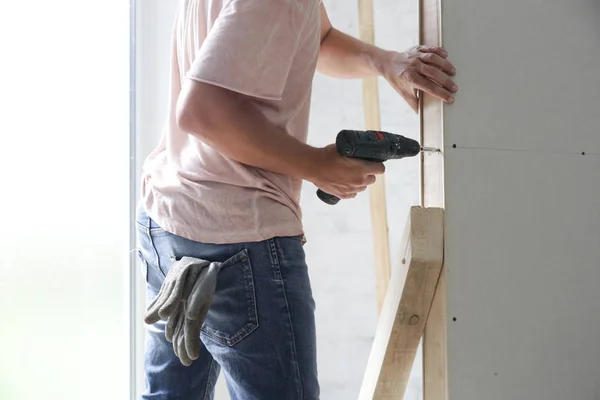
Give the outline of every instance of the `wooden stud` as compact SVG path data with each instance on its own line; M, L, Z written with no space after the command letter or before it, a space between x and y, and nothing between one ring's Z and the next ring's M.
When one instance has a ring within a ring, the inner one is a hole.
M390 252L386 202L385 181L383 175L378 175L375 183L369 187L370 206L375 260L375 271L378 311L382 309L390 277ZM377 77L371 77L363 80L363 94L365 129L370 130L380 130L380 117L378 87ZM359 0L359 38L368 43L374 44L374 27L373 4L372 0Z
M443 261L443 211L439 208L412 207L403 239L402 256L406 263L394 269L381 315L358 400L398 400L403 398L417 351L430 310Z
M423 352L424 400L447 400L447 377L446 326L446 272L443 265L432 306L425 329L423 341ZM444 186L443 153L429 153L421 155L421 202L424 207L444 207ZM420 112L421 126L421 145L444 149L442 123L443 106L441 102L421 92ZM441 0L420 0L420 45L442 46L441 35Z

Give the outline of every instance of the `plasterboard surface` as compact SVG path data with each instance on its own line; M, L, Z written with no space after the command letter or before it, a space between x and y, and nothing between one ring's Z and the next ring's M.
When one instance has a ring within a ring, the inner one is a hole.
M546 400L582 399L600 399L600 293L598 287L600 273L600 159L595 157L530 154L454 149L446 154L446 207L446 265L448 277L448 339L450 399L473 400L479 399Z
M446 143L469 147L517 149L541 149L551 151L579 152L583 151L600 153L600 128L598 121L600 110L600 0L555 0L533 1L511 0L500 1L484 0L442 0L443 43L458 71L457 80L460 90L456 105L447 109L446 116L452 128L446 136ZM460 129L454 123L468 116L470 120L465 129Z
M473 400L563 400L567 399L590 400L600 399L600 295L598 285L600 277L600 159L595 157L529 154L506 152L453 149L446 154L446 211L446 262L448 285L448 339L450 399Z
M593 400L600 399L600 256L600 2L588 0L530 2L453 0L442 3L443 42L458 70L459 93L456 104L444 108L445 162L446 249L445 262L448 282L448 359L450 400Z

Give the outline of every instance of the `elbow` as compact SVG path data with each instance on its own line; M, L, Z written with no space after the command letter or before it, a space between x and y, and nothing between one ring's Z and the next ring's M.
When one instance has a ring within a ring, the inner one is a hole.
M209 136L218 135L231 121L231 117L239 113L239 98L233 93L221 88L212 85L194 81L187 81L183 86L177 102L175 114L175 120L178 127L183 131L202 139L210 140Z
M330 34L333 30L333 27L329 24L327 27L323 28L322 27L321 33L320 44L323 45L326 40L330 35Z
M178 128L185 132L190 133L196 133L199 129L199 120L198 116L191 112L190 108L184 104L179 104L182 103L178 101L175 118L176 124Z
M197 82L191 82L187 81L183 86L177 101L175 113L175 121L180 130L195 136L201 138L208 132L213 131L216 126L215 122L216 114L214 108L215 102L210 93L205 90L205 85Z
M190 98L189 93L182 92L178 99L175 112L175 121L179 129L190 134L198 134L203 130L202 127L205 123L200 107L194 107L193 102Z

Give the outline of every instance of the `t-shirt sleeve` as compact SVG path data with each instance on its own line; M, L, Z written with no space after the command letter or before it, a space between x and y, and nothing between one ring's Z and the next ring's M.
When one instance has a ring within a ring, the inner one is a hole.
M306 18L306 12L293 0L230 0L219 14L202 45L186 76L191 79L212 84L250 96L273 100L281 99L292 63L297 50Z

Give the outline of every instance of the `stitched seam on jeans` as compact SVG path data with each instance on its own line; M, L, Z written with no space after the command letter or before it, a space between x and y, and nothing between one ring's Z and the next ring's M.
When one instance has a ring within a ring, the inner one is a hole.
M158 251L155 245L153 235L149 232L148 234L150 243L156 258L156 266L160 274L164 277L166 277L166 276L165 272L161 269L160 262L160 255L159 257Z
M249 323L256 323L257 321L256 303L255 292L254 280L252 268L252 265L248 258L242 261L244 263L243 268L244 277L245 283L246 295L246 299L248 306L248 313Z
M288 320L289 324L290 335L292 344L292 359L295 369L297 389L299 395L299 399L302 399L303 397L302 379L299 366L295 341L295 339L291 314L285 288L285 282L282 276L280 275L280 283L287 313ZM275 246L275 250L282 254L281 249L279 245L279 241L273 241ZM277 269L281 274L281 270L278 262L277 265Z
M280 281L282 280L281 273L279 266L279 261L277 256L277 252L274 239L269 239L267 242L269 253L271 259L271 263L272 267L275 277L276 280Z
M254 322L249 322L244 325L237 333L233 335L229 335L220 331L216 330L204 325L201 330L205 335L218 342L229 346L233 346L235 345L245 338L259 327L258 321Z
M211 384L211 375L215 361L216 360L212 359L210 364L209 369L207 376L207 380L205 388L205 392L203 398L203 400L210 400L209 394L212 389L210 391L209 388Z
M141 222L137 220L136 219L136 223L139 228L143 228L144 230L149 231L149 228Z

